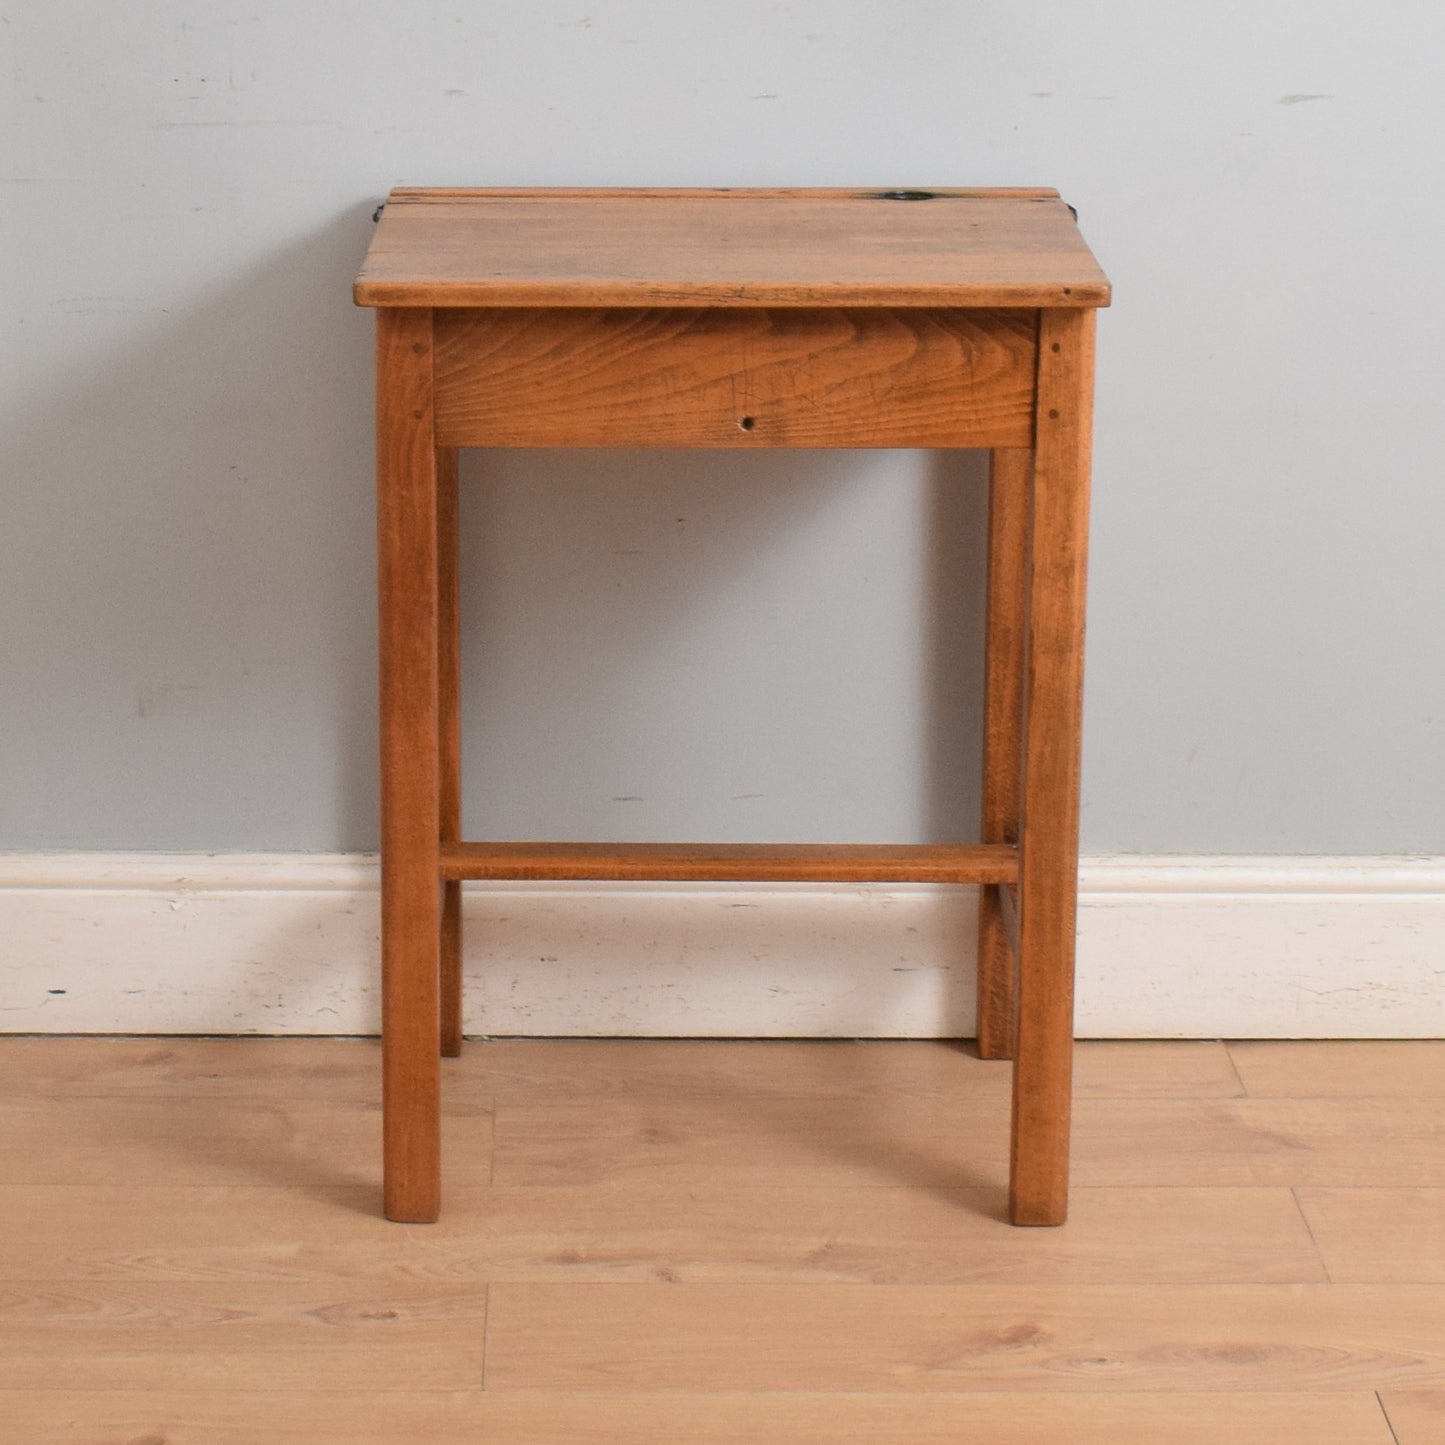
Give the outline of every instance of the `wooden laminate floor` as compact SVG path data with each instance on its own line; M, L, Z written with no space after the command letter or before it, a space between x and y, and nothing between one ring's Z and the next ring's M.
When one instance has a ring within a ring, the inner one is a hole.
M1435 1445L1445 1442L1445 1043L1094 1043L1079 1047L1073 1216L1062 1230L1016 1230L1004 1223L1009 1068L947 1043L477 1041L445 1066L446 1200L439 1225L397 1226L379 1219L378 1047L348 1040L0 1039L0 1441L7 1445L452 1445L723 1445L863 1441L886 1445L1214 1445L1218 1442Z

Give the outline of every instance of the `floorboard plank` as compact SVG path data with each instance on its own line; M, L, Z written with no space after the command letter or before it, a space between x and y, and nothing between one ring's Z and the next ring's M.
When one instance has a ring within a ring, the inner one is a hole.
M238 1037L218 1038L18 1036L0 1039L0 1098L16 1101L27 1099L211 1098L221 1100L266 1100L376 1106L381 1094L381 1054L379 1040L300 1037ZM442 1073L444 1103L451 1112L484 1111L489 1103L477 1057L459 1068L452 1061Z
M272 1187L328 1191L340 1186L381 1186L379 1105L335 1104L311 1100L133 1097L0 1101L0 1138L5 1144L5 1183L116 1185L139 1182L197 1186ZM457 1185L486 1183L490 1172L491 1120L487 1113L449 1113L442 1123L450 1176Z
M1355 1189L1301 1189L1295 1192L1331 1278L1339 1283L1445 1283L1445 1189Z
M1445 1186L1445 1099L1378 1098L1260 1099L1099 1101L1081 1102L1073 1144L1079 1183L1211 1186Z
M1000 1187L1007 1175L1007 1105L1003 1099L976 1093L949 1105L936 1096L884 1090L862 1094L764 1094L719 1083L705 1096L669 1096L647 1092L597 1097L585 1111L566 1100L497 1104L494 1181L505 1184L586 1187L625 1180L680 1187L897 1186L931 1189ZM1102 1187L1445 1186L1445 1100L1080 1098L1076 1104L1072 1154L1075 1183Z
M281 1189L249 1191L244 1201L226 1187L0 1186L0 1279L99 1280L438 1282L454 1285L499 1280L749 1281L866 1283L1319 1281L1326 1277L1294 1199L1287 1190L1077 1190L1068 1227L1044 1232L1016 1230L1005 1222L1005 1191L922 1192L903 1189L656 1190L627 1185L597 1190L510 1188L452 1190L437 1225L404 1230L381 1219L374 1189L345 1189L307 1194Z
M37 1445L200 1445L505 1440L509 1445L868 1441L1190 1445L1226 1440L1388 1445L1382 1393L1404 1445L1445 1440L1445 1108L1440 1045L1085 1043L1078 1050L1073 1216L1061 1230L1015 1230L1003 1223L1009 1070L951 1042L477 1041L444 1069L448 1204L437 1226L389 1225L379 1214L379 1058L374 1040L0 1039L0 1437Z
M1445 1097L1445 1040L1318 1040L1314 1041L1254 1041L1230 1043L1229 1050L1249 1094L1255 1097Z
M370 1440L392 1445L468 1445L483 1439L510 1445L826 1445L852 1439L882 1445L1217 1445L1224 1441L1317 1445L1392 1445L1389 1430L1373 1394L1295 1395L1082 1395L990 1394L946 1395L774 1395L365 1393L200 1393L167 1389L152 1393L0 1391L0 1411L26 1445L253 1445L355 1445Z
M971 1042L866 1040L472 1039L460 1058L448 1061L442 1072L443 1098L451 1112L484 1111L493 1096L509 1102L605 1093L705 1094L718 1084L782 1093L845 1092L886 1089L960 1096L980 1090L1008 1096L1009 1065L978 1060ZM166 1097L297 1100L374 1105L380 1096L380 1049L374 1039L272 1038L201 1039L19 1036L0 1038L0 1099ZM1242 1093L1225 1045L1216 1041L1081 1041L1077 1047L1075 1091L1079 1097L1229 1097Z
M217 1098L318 1099L331 1103L373 1103L379 1096L380 1050L377 1042L310 1038L174 1038L29 1036L0 1040L0 1095L7 1099L103 1098L201 1096Z
M554 1101L584 1094L705 1098L717 1091L792 1095L876 1093L886 1091L940 1095L957 1104L977 1096L1008 1099L1011 1075L1008 1063L979 1060L972 1045L948 1041L562 1040L489 1040L468 1047L465 1066L481 1068L487 1094L502 1103ZM1082 1041L1076 1046L1075 1097L1231 1097L1243 1093L1225 1046L1220 1042Z
M1383 1395L1381 1403L1392 1427L1397 1445L1436 1445L1445 1440L1445 1392L1412 1392L1390 1391Z
M1429 1286L1260 1285L1254 1286L896 1286L552 1284L503 1283L493 1286L486 1379L487 1389L882 1390L1314 1391L1445 1387L1445 1292Z
M242 1390L453 1389L478 1387L481 1377L486 1316L486 1288L392 1283L372 1289L338 1289L276 1281L263 1284L130 1281L76 1284L8 1283L0 1286L0 1389L132 1390L163 1391L184 1381L188 1388Z

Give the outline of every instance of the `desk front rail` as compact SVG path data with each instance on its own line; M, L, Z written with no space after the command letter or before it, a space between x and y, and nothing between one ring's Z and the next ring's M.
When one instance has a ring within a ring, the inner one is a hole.
M1033 444L1039 313L1033 310L893 308L663 308L436 309L433 314L436 442L441 446L571 447L575 446L1025 448Z

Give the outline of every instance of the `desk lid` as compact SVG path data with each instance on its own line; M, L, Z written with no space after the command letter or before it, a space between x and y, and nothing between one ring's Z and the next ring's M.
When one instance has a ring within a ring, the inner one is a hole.
M860 306L1095 307L1109 304L1109 286L1057 192L1045 189L819 190L468 189L398 188L388 198L354 287L354 300L361 306L408 307L557 306Z

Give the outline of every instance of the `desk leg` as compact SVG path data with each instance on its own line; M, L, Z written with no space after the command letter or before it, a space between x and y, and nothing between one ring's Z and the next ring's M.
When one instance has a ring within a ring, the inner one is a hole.
M1073 981L1076 923L1080 750L1094 312L1042 310L1040 316L1039 365L1027 589L1025 723L1019 894L1020 920L1019 1015L1013 1094L1010 1212L1015 1225L1057 1225L1067 1214L1072 1067Z
M990 454L989 535L984 705L984 743L981 842L1018 844L1023 693L1024 591L1026 568L1028 502L1032 453L1025 449L996 449ZM1005 929L998 887L980 888L977 981L977 1047L983 1059L1008 1059L1014 1057L1017 1001L1017 966Z
M437 456L433 439L431 311L425 309L382 309L377 312L377 429L381 774L384 1195L388 1219L430 1223L438 1215L440 1175L439 955L440 893Z
M456 448L437 450L438 588L439 784L440 837L443 844L460 842L460 685L458 480ZM449 881L442 885L440 940L440 1049L443 1056L460 1056L462 1046L461 882Z

